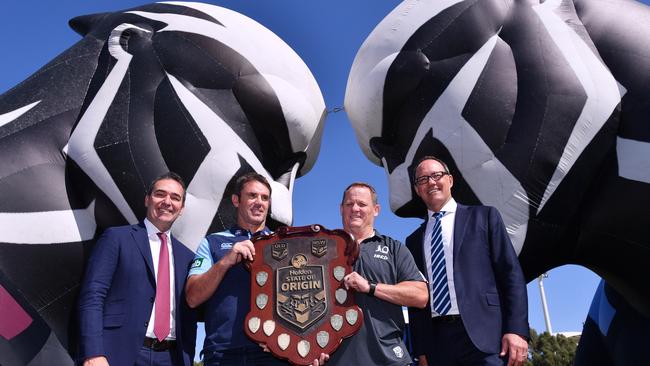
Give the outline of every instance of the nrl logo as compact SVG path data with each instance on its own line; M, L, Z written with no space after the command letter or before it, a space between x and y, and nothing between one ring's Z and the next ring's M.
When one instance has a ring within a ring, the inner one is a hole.
M292 257L291 262L292 266L279 268L277 271L277 279L276 284L277 288L276 305L278 316L289 323L303 330L324 316L328 309L327 298L324 283L324 270L322 265L307 265L307 258L304 254L298 253Z

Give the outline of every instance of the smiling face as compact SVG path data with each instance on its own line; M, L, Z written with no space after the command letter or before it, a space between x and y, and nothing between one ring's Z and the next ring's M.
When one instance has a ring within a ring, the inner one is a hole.
M145 196L145 206L147 209L146 217L156 228L162 231L168 231L174 222L182 212L184 205L184 189L180 183L172 179L161 179L154 184L152 192Z
M444 174L437 182L433 179L429 179L423 184L417 184L416 182L415 189L417 194L423 201L429 210L437 212L451 199L451 188L453 185L453 177L449 174ZM421 162L416 169L415 178L426 176L431 176L439 172L447 173L444 167L439 161L428 159Z
M237 209L237 222L239 226L252 232L256 232L262 230L265 225L268 212L271 203L269 190L265 185L256 180L252 180L244 184L239 195L232 195L232 203Z
M362 240L372 235L374 228L374 218L379 215L380 206L373 201L372 194L368 188L363 186L352 186L346 193L340 208L344 230L354 235L357 240Z

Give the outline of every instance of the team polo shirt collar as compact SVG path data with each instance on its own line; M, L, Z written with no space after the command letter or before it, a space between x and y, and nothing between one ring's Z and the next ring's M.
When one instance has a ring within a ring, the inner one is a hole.
M267 227L265 225L264 229L254 233L252 233L236 224L235 224L231 226L229 230L231 234L237 237L242 236L247 236L251 238L258 235L267 235L271 234L271 230Z
M375 229L373 230L374 234L374 235L365 239L361 241L361 244L368 242L374 241L381 240L380 233Z

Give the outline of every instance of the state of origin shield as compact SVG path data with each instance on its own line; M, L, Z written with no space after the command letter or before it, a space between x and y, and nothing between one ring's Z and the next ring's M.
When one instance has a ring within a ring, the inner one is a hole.
M295 365L308 365L322 353L332 354L344 338L351 336L359 329L363 320L362 312L354 302L353 290L347 291L343 284L344 276L353 271L344 250L353 240L351 235L342 230L328 230L319 225L300 227L282 227L274 234L253 238L256 256L249 266L251 273L251 306L244 325L246 334L255 342L265 344L276 357L287 359Z

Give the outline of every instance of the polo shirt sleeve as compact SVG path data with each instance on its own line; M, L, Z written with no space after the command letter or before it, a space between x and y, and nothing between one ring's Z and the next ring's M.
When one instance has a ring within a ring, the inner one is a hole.
M395 258L396 263L397 275L397 283L405 281L419 281L426 282L426 279L423 274L419 271L411 253L406 246L396 241L396 252L397 254Z
M193 261L188 272L188 278L193 275L202 274L206 272L212 267L213 263L212 254L211 254L209 242L207 238L204 238L201 242L198 248Z

